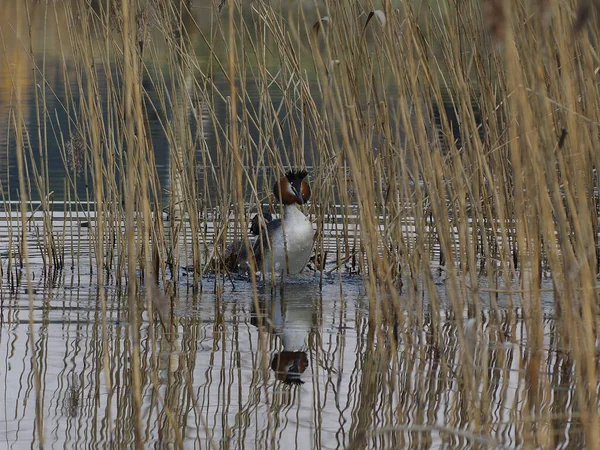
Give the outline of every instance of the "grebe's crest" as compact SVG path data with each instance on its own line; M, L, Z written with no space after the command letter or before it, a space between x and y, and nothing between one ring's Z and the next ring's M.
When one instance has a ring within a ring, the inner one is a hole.
M302 181L308 174L309 173L305 170L295 170L293 169L289 171L285 174L285 176L291 184L292 183L296 180L298 180Z

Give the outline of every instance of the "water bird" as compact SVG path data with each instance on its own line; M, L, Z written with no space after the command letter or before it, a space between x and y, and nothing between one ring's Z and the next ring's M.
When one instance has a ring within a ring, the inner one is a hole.
M308 262L312 252L314 241L314 233L313 226L308 217L296 206L305 204L309 201L311 194L310 186L306 180L308 173L303 170L290 170L274 184L273 191L274 197L283 205L283 215L281 219L276 219L268 222L255 243L253 248L257 271L261 271L263 276L278 275L282 272L289 275L294 275L300 273Z
M240 266L247 264L248 256L246 249L246 247L242 241L235 241L227 247L223 260L225 266L230 272L234 272L240 269ZM267 224L273 220L271 213L267 211L263 211L262 216L258 213L252 217L249 231L251 236L257 237L261 234L262 230L266 229Z

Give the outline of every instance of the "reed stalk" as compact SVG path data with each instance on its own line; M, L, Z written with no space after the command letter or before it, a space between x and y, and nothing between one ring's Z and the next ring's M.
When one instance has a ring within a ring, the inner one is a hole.
M44 416L43 412L44 406L44 399L42 392L41 370L37 355L35 341L34 308L34 298L32 276L28 254L27 222L28 214L28 197L25 154L26 154L24 135L26 131L25 124L24 100L24 93L21 86L15 78L11 77L16 104L12 127L15 131L15 140L20 200L20 237L22 256L24 263L26 289L28 301L28 327L29 335L28 344L32 355L31 360L31 366L35 389L35 425L36 433L35 437L40 447L44 446L45 439ZM19 73L18 65L11 73ZM21 34L24 30L18 28L17 33ZM23 12L27 13L26 5Z
M333 1L287 3L274 1L232 2L138 1L79 1L21 7L26 27L14 30L18 37L10 46L2 28L4 54L19 46L24 67L9 62L14 111L7 121L17 166L18 188L9 174L0 186L8 232L8 255L2 258L1 288L17 292L24 268L29 304L29 344L36 395L36 440L44 444L43 371L35 355L33 275L54 281L70 255L74 275L90 277L97 286L101 341L100 362L106 394L104 440L123 439L130 430L137 449L149 444L152 414L160 416L161 435L184 447L191 431L177 429L179 421L195 413L196 441L210 447L234 445L225 434L217 444L195 370L201 317L190 323L175 313L183 295L192 290L191 303L204 312L206 298L214 299L211 358L225 362L233 349L229 333L240 333L239 324L226 321L232 290L241 287L256 312L269 292L273 299L294 289L283 283L263 291L255 274L241 282L223 266L228 244L235 240L251 252L247 231L251 215L282 212L270 193L274 182L290 167L307 168L314 195L305 210L317 229L311 282L323 291L335 280L342 316L346 312L345 290L360 278L367 306L354 318L361 329L351 424L340 441L349 448L425 446L434 435L447 445L492 445L505 438L490 407L509 412L517 443L526 448L553 447L562 437L545 435L545 429L563 426L551 402L570 401L571 429L582 430L580 442L591 448L599 441L597 340L598 320L598 185L600 104L597 79L597 29L580 9L575 25L570 4L534 5L495 1L446 3ZM275 342L267 317L259 316L251 387L268 407L265 418L268 430L276 429L285 397L272 395L268 356ZM111 305L107 285L125 296L114 300L127 321L126 345L120 348L111 330ZM313 373L333 375L329 351L322 336L315 336L310 349L321 364ZM443 396L450 423L441 426L412 404L437 405ZM54 139L60 148L65 177L56 185L50 151ZM58 56L35 40L49 37L54 26L62 50ZM555 389L561 376L568 378L572 398L562 401ZM162 387L163 351L169 352L166 389ZM233 411L232 394L224 394L223 418ZM25 65L32 68L31 84L25 90L21 80ZM265 431L264 443L276 447L275 432ZM548 333L548 309L554 312L554 328ZM114 357L117 349L126 352L126 365ZM56 81L51 78L52 63L61 69ZM18 214L11 210L16 194L20 203ZM78 226L84 213L88 231ZM132 427L120 429L123 417ZM127 378L117 372L127 366Z

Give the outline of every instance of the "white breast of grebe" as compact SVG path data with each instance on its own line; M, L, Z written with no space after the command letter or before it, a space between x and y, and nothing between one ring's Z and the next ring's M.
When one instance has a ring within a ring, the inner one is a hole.
M307 263L311 255L314 239L314 233L312 224L306 216L294 205L286 205L284 211L283 225L280 223L277 229L273 230L270 236L272 252L267 253L264 260L265 266L265 276L270 276L273 268L276 275L280 274L282 270L291 275L300 273ZM287 250L287 267L286 264L286 248ZM285 230L285 242L284 239L284 228ZM270 264L274 263L274 267Z

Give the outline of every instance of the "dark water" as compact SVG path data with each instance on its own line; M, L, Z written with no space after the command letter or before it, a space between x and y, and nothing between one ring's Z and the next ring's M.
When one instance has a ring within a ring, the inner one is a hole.
M19 200L19 192L14 121L20 107L23 117L24 144L30 187L29 198L35 200L48 196L56 202L65 201L69 189L71 201L76 196L81 200L94 200L89 161L81 161L82 171L75 170L69 151L69 143L80 141L87 149L91 144L86 128L84 106L89 96L85 68L63 33L68 25L63 4L51 6L34 2L27 11L23 5L3 4L1 23L5 44L0 53L0 110L0 148L6 149L0 156L0 183L6 199ZM230 95L229 82L225 74L214 68L209 49L192 26L188 31L195 48L199 68L210 74L211 90L205 93L213 102L210 113L191 87L189 93L195 108L189 111L187 118L192 136L201 136L201 141L193 140L191 145L196 146L199 187L203 186L205 176L212 184L211 170L218 170L219 154L223 133L220 127L228 121L226 97ZM167 57L157 58L148 51L142 80L144 107L147 112L147 131L156 164L156 174L165 193L170 189L170 145L165 130L175 115L173 103L162 104L161 96L173 97L175 82ZM283 92L274 84L269 87L269 95L278 111L278 123L271 124L273 140L268 146L281 153L283 162L287 161L286 154L294 147L303 146L303 165L313 169L316 155L320 150L307 132L302 142L291 134L291 121L299 130L302 126L297 104L292 107L282 102ZM120 112L109 108L116 92L118 101L122 100L122 81L120 77L119 61L113 59L107 66L97 46L94 62L94 73L98 91L97 100L101 109L108 140L116 142L117 159L124 158L127 149L119 147L121 127L111 128L109 124L121 121ZM460 143L459 123L450 96L445 96L445 103L432 112L433 125L441 130L441 110L445 111L451 126L452 136L443 136L444 141ZM247 95L239 107L255 114L261 107L260 93L262 88L258 80L250 78L242 82ZM256 161L262 134L250 120L244 145L251 146L252 159ZM207 2L195 1L192 10L193 18L206 34L212 25L206 19ZM151 39L159 54L166 51L161 43L165 38L151 29ZM388 102L393 115L397 104L395 86L387 86ZM38 189L33 175L45 166L48 174L44 184ZM271 56L267 63L275 76L280 62ZM317 75L310 73L308 79L316 93ZM86 39L78 26L72 32L75 39ZM67 175L76 176L74 188L65 184ZM319 110L320 98L316 94L313 99ZM120 168L115 168L116 180L120 179ZM211 161L211 167L204 167L201 161ZM195 82L202 84L202 76L195 76ZM264 173L270 176L267 164ZM29 25L34 30L29 37ZM211 189L202 195L213 194ZM251 13L246 20L253 21Z
M23 115L24 143L29 174L47 164L47 185L40 189L31 181L30 199L37 200L51 192L51 198L60 203L66 199L65 180L67 174L78 175L74 191L81 200L94 199L90 178L89 165L83 162L83 171L73 170L68 151L69 142L81 136L83 145L89 148L90 138L85 131L83 105L88 98L86 73L72 48L60 40L68 21L60 15L65 12L62 6L30 5L30 22L23 6L1 6L4 13L0 23L7 44L0 52L0 122L6 125L0 128L0 148L6 149L0 159L0 180L5 196L13 200L19 200L16 143L13 121L19 105ZM144 107L148 114L147 131L156 164L157 176L163 189L168 190L170 186L170 144L164 129L173 119L173 105L161 103L161 96L173 97L174 80L167 58L156 59L151 55L146 58L142 83L144 92ZM211 168L198 167L199 185L203 186L203 178L218 166L217 124L225 124L228 116L226 101L219 95L230 96L229 82L224 74L217 72L211 76L212 92L220 93L211 97L213 117L199 101L196 111L190 110L188 118L191 136L201 135L202 145L196 140L197 161L214 161ZM107 67L101 55L97 54L94 65L99 101L108 139L119 142L118 129L112 131L108 124L120 120L120 112L108 109L115 91L122 97L122 81L119 75L119 61L113 60ZM239 106L255 112L259 109L258 84L253 80L248 80L245 87L248 97ZM289 130L283 125L283 134L276 136L272 145L284 152L290 145ZM207 46L198 42L198 65L208 70L210 58ZM192 12L201 24L207 6L206 2L197 2ZM259 142L259 132L252 123L247 131L249 142ZM278 114L282 124L287 120L297 121L292 112L284 109ZM313 167L312 152L305 152L304 162L307 167ZM274 88L270 90L275 101L280 100L281 92ZM156 34L158 52L164 51L159 42L165 38ZM27 29L30 23L35 31L30 39ZM76 39L80 37L81 29L72 30ZM117 147L116 151L124 155L127 149ZM117 183L121 177L115 167ZM54 19L55 12L59 14L59 19Z

